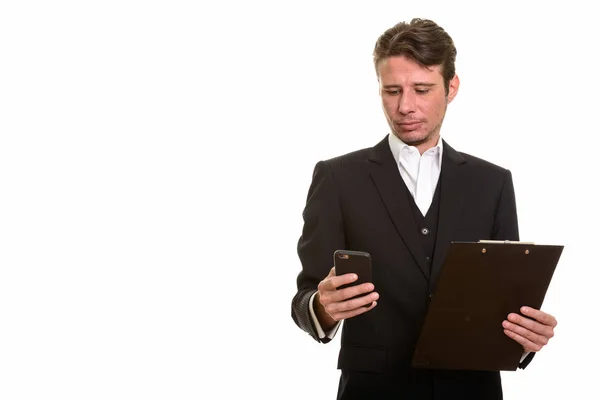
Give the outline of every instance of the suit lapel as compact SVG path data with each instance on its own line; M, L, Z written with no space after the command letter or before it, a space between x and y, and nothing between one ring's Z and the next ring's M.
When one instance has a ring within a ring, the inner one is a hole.
M442 165L440 179L441 188L437 235L435 249L432 264L431 282L435 283L439 274L444 261L452 239L454 231L458 224L461 217L465 190L465 180L461 175L461 166L466 160L443 140L443 147Z
M414 221L409 201L409 195L406 186L399 172L398 167L389 147L387 137L374 147L368 161L369 173L396 228L419 267L427 279L429 279L430 272L425 260L425 255L418 234L418 229Z

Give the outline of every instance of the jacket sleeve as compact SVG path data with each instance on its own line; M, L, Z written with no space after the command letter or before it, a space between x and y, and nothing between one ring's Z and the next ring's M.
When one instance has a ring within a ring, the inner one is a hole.
M302 215L304 223L302 233L298 243L297 249L302 268L297 278L297 291L292 301L292 318L297 325L316 340L325 343L331 340L327 337L320 339L310 315L309 302L312 294L316 292L319 282L325 278L333 266L333 254L335 250L344 248L345 243L342 213L338 191L330 165L325 161L320 161L314 168L312 182L309 189L306 204Z
M518 241L519 239L518 221L514 188L511 171L506 170L503 182L503 187L498 202L492 230L492 240L503 240Z
M519 241L518 220L514 186L511 172L506 170L504 178L503 185L496 212L492 234L493 240L504 240ZM536 352L530 352L519 365L519 368L525 369L535 356Z

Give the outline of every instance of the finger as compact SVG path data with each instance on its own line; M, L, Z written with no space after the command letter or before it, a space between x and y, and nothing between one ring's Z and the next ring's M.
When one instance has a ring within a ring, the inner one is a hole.
M336 313L334 317L332 314L332 318L333 318L337 321L343 320L344 319L348 319L364 313L369 311L375 307L376 305L377 307L377 303L378 302L374 301L371 306L367 308L362 306L353 310Z
M336 296L338 299L338 301L343 301L351 298L357 296L365 294L373 291L375 286L371 283L364 283L362 284L348 287L337 291Z
M373 291L375 286L371 283L363 283L363 284L352 286L339 290L331 290L321 293L321 303L325 306L332 303L338 303L343 302L354 297L362 295Z
M318 286L319 289L328 290L334 290L335 288L329 283L329 279L336 276L335 267L332 267L329 272L325 279L323 279Z
M504 332L507 336L519 343L523 348L525 351L532 352L536 352L540 351L543 346L538 345L534 343L512 331L505 329Z
M511 322L537 334L545 336L549 338L554 337L554 331L552 326L545 325L532 319L530 319L514 313L509 314L507 319Z
M519 325L515 324L508 321L503 321L502 325L505 329L515 333L522 337L526 338L529 341L537 345L543 346L547 344L550 338L545 335L541 335L531 331Z
M344 301L339 302L335 302L324 305L325 311L333 317L335 313L336 314L343 313L361 308L365 308L364 306L371 304L379 299L379 295L376 291L367 295Z
M530 307L524 306L520 310L523 314L530 318L532 318L545 325L553 327L557 327L557 321L555 317L551 315L540 310L535 309Z
M348 273L341 275L332 277L330 279L335 289L337 289L341 286L351 283L355 282L358 278L357 274L353 273Z
M352 273L348 273L350 274L346 274L339 276L334 276L336 275L329 276L319 283L318 287L319 291L330 290L336 290L340 286L351 283L357 280L358 276Z
M379 295L377 292L373 292L359 297L348 299L347 301L340 303L344 305L347 310L352 310L352 309L369 307L371 304L379 299Z
M371 283L362 283L364 284L353 286L339 290L329 290L320 292L320 296L319 299L321 303L327 310L331 310L334 312L342 311L352 309L355 303L347 303L346 301L355 297L360 296L373 291L375 286ZM335 307L326 308L330 305L335 305ZM364 304L370 304L369 302Z

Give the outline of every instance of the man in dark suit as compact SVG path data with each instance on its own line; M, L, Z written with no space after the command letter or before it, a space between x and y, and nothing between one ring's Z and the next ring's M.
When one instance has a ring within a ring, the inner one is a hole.
M373 51L383 108L391 132L376 146L317 163L304 212L304 228L297 248L303 268L297 279L298 290L292 302L292 316L297 325L318 341L326 343L335 335L340 324L344 320L338 364L341 374L337 399L502 399L500 372L411 369L411 359L435 284L451 241L504 240L519 240L514 188L510 171L473 156L456 151L440 138L440 130L447 106L457 94L459 83L455 70L456 49L450 36L433 21L415 19L408 23L399 23L380 36ZM555 318L539 310L524 307L510 314L498 329L522 345L524 350L520 367L524 368L554 334ZM333 254L336 249L360 250L372 254L373 282L337 290L339 286L350 283L358 278L353 274L337 275L332 267Z

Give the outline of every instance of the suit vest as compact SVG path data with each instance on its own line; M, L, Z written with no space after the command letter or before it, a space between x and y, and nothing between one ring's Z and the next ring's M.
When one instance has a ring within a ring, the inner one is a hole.
M438 228L439 204L440 204L441 188L440 179L438 181L432 202L425 216L421 212L414 199L405 185L403 185L408 196L411 209L414 220L419 232L419 236L426 262L429 267L429 271L431 274L431 268L436 241L436 237Z

